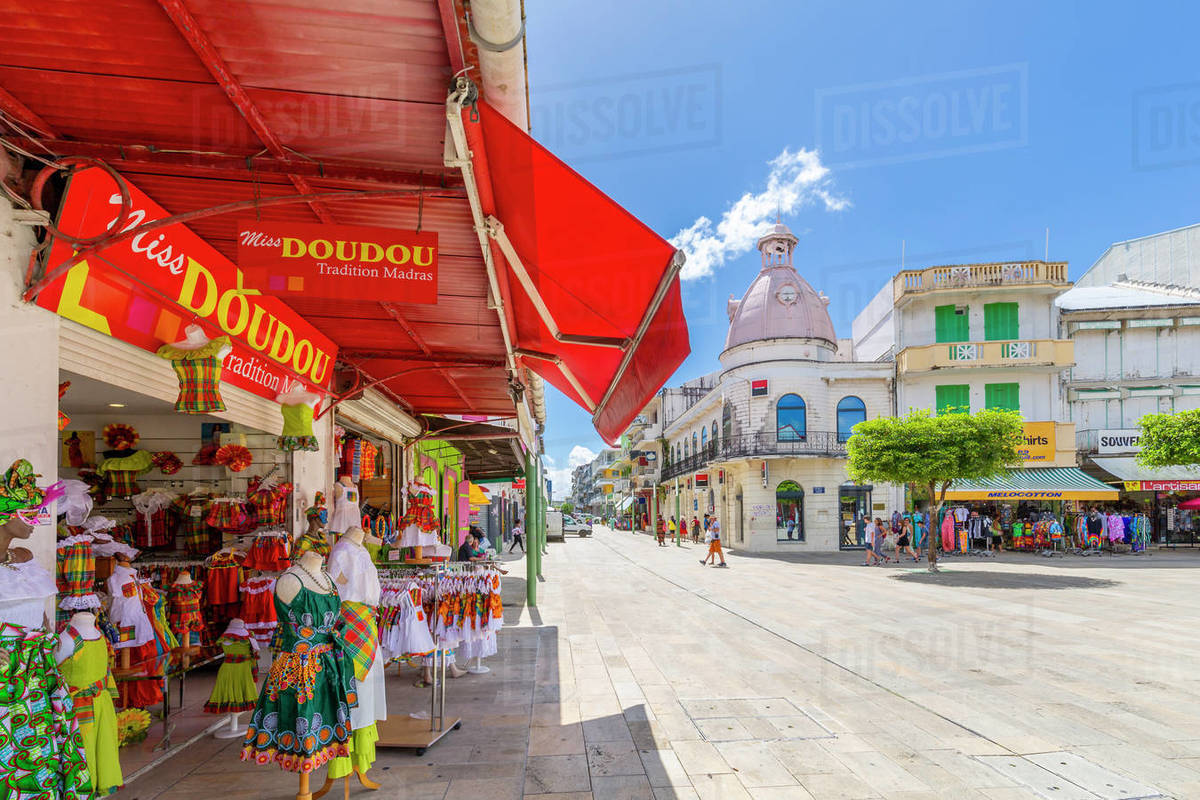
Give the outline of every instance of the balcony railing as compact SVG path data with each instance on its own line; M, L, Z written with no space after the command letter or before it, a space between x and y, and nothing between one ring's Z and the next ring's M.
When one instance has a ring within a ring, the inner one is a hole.
M1042 283L1067 285L1067 262L1028 261L1018 262L939 266L920 270L907 270L897 274L893 284L894 302L907 295L939 290L1037 284Z
M811 431L799 438L779 438L775 432L761 432L727 437L699 453L663 467L661 480L667 480L702 469L712 461L749 457L782 457L811 455L840 457L845 456L847 435L828 431Z
M943 368L981 366L987 367L1008 366L1051 366L1067 368L1074 365L1074 342L1066 339L1040 339L1030 340L946 343L903 348L896 358L899 372L919 372Z

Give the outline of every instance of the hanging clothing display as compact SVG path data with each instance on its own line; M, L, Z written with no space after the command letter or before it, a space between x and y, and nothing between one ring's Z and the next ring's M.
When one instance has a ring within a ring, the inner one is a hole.
M423 605L421 585L417 581L402 579L398 581L390 581L385 587L382 598L380 630L380 641L388 661L405 657L430 654L436 649Z
M87 640L73 627L68 627L58 656L61 660L59 666L64 679L70 687L70 694L84 747L91 786L97 794L104 795L120 787L123 781L119 758L119 744L114 700L118 693L109 668L109 646L102 636Z
M220 394L220 383L223 356L232 345L228 336L221 336L196 349L182 349L168 343L159 348L156 355L170 361L179 381L179 393L174 407L176 411L192 414L205 414L227 410Z
M291 564L288 548L288 538L286 532L282 530L264 531L258 533L243 563L243 568L271 572L286 570Z
M341 534L353 527L361 527L362 514L359 505L359 495L357 487L338 483L342 492L335 492L333 511L329 519L328 530L333 533Z
M141 589L136 571L128 566L117 564L106 583L107 590L111 598L110 617L118 632L118 641L113 645L118 649L137 648L155 640L152 622L144 607Z
M247 493L247 499L253 511L253 524L258 527L282 526L288 523L287 502L294 486L290 483L281 483L263 487L259 479L251 479Z
M206 627L200 610L203 587L199 581L194 580L189 583L173 583L168 590L168 618L172 632L183 646L199 646L203 644L203 637Z
M248 580L242 587L242 600L240 616L247 628L261 646L267 646L277 628L277 620L273 596L276 579L272 577L258 577Z
M53 657L59 641L52 633L5 622L0 623L0 650L7 654L0 664L0 740L0 795L9 800L88 800L92 795L84 745L73 704L68 701L70 688ZM8 609L8 596L5 582L0 582L0 608Z
M160 489L151 489L131 498L132 503L137 511L133 533L134 544L138 547L144 549L167 547L173 545L174 539L171 530L170 509L175 499L172 494Z
M431 546L439 543L438 534L440 527L437 514L434 508L434 490L423 481L410 481L407 487L408 498L406 512L397 525L401 529L400 542L401 547Z
M285 452L304 451L319 451L319 444L313 429L314 407L306 402L292 405L280 405L283 418L283 428L282 433L277 440L278 449Z
M237 498L222 497L213 499L209 505L205 521L211 527L226 533L235 533L245 530L252 522L251 517L246 511L241 500Z
M207 555L220 545L220 532L211 530L206 522L207 510L211 499L206 495L193 493L176 497L169 507L175 523L175 536L181 538L184 550L190 555Z
M281 624L281 647L259 696L249 724L241 757L262 764L274 763L288 771L310 773L335 757L349 755L350 709L358 704L352 666L347 662L336 639L335 628L340 618L340 599L337 593L320 594L303 585L289 605L275 597L275 609Z
M71 611L100 608L100 599L94 592L95 576L95 561L92 549L92 538L89 534L81 533L68 536L58 540L56 555L58 593L62 596L58 605L61 610Z
M253 710L257 700L257 654L259 646L242 619L233 619L217 642L224 655L210 698L203 708L206 713L236 713Z

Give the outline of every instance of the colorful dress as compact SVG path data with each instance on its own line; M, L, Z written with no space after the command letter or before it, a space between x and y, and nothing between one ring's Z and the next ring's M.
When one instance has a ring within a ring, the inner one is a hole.
M157 352L157 356L170 360L179 380L179 392L174 410L194 414L204 414L227 409L220 395L219 387L222 369L221 352L231 346L229 337L219 337L194 350L183 350L170 345L163 345Z
M93 552L93 540L91 535L85 533L72 535L58 540L56 550L57 585L61 596L59 608L66 611L74 611L99 608L101 604L99 598L94 592L95 574L95 560Z
M107 582L108 593L112 599L111 604L110 617L118 632L118 640L113 646L118 649L136 648L153 641L155 637L154 628L144 606L137 575L134 569L117 564Z
M319 451L319 444L313 430L314 408L307 403L292 405L281 405L281 411L283 418L283 430L277 441L278 450L289 452L301 450L308 451Z
M200 609L203 586L197 582L182 584L173 584L168 591L168 617L171 630L182 646L198 646L202 644L202 633L206 627Z
M211 531L205 519L207 507L211 499L203 495L181 495L172 502L170 509L176 523L176 536L182 538L183 547L189 555L207 555L219 546L220 531Z
M334 757L349 755L350 709L358 704L352 666L343 655L335 630L340 618L340 599L337 593L321 594L303 586L288 605L275 596L275 607L280 623L282 649L273 664L250 720L241 758L263 764L276 763L284 770L306 773L314 771Z
M57 638L50 633L0 622L0 649L9 655L0 661L0 796L8 800L85 800L90 797L88 768L84 758L84 744L69 696L69 688L54 660Z
M220 714L249 711L255 708L257 697L257 656L248 639L227 634L218 639L218 643L224 654L224 659L220 668L209 700L204 707L204 712Z
M104 491L109 497L128 498L141 493L136 480L137 476L149 471L153 468L152 455L146 451L125 449L105 451L103 460L96 469L104 477Z
M119 745L115 707L113 701L118 691L109 670L109 649L106 640L102 637L85 641L75 628L69 627L66 632L73 644L73 651L60 665L61 674L69 686L83 744L92 787L101 796L121 786L123 781L119 758Z
M341 485L342 491L339 496L335 496L333 512L330 518L328 528L330 532L341 534L353 527L361 527L362 515L359 505L359 493L357 487Z

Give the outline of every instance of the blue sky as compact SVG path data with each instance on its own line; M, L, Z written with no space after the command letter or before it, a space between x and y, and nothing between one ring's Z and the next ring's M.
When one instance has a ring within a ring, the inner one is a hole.
M839 3L607 0L603 3L527 0L529 77L534 136L668 239L692 228L684 249L696 249L683 290L693 352L671 381L677 382L714 369L727 327L725 299L741 295L758 269L757 253L747 251L755 228L783 204L785 221L800 238L796 262L800 273L831 298L830 313L840 336L848 336L855 313L899 267L902 240L908 266L1042 257L1049 227L1051 260L1068 260L1076 278L1113 242L1200 222L1200 63L1194 56L1200 9L1183 4L1043 3ZM551 388L546 447L559 498L567 491L572 449L602 447L586 413Z

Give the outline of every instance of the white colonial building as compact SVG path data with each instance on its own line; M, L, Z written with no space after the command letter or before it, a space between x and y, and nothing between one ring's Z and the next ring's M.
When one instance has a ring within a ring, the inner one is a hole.
M846 444L857 421L892 414L892 363L853 361L849 339L839 343L827 309L828 299L818 294L796 270L792 258L798 239L781 223L758 242L762 267L741 300L729 299L730 327L717 371L661 393L655 406L662 422L662 467L659 473L659 514L689 519L709 513L720 518L728 543L734 547L759 552L829 551L861 545L861 521L867 514L890 512L902 499L893 487L855 486L846 474Z

